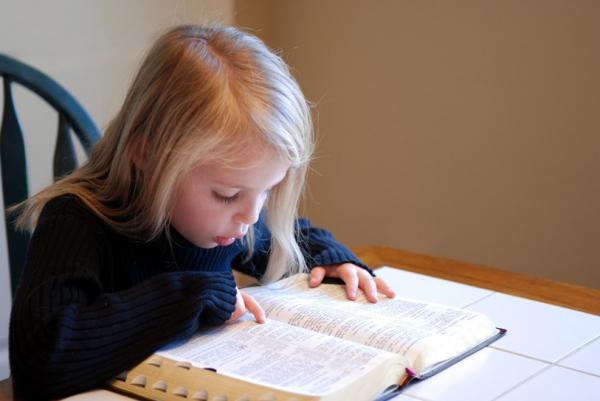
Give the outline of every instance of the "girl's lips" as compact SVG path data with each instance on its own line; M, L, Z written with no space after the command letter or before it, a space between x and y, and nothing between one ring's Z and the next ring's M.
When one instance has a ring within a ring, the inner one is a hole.
M227 246L232 244L235 240L240 239L244 237L246 233L242 233L244 234L239 234L232 237L217 236L215 237L215 241L218 245L223 246Z
M223 246L227 246L232 244L235 240L243 238L245 234L241 234L234 237L227 237L219 236L215 237L215 241L218 245Z
M218 236L216 237L215 238L215 242L220 246L227 246L233 244L234 241L235 243L236 238L232 237L222 237Z

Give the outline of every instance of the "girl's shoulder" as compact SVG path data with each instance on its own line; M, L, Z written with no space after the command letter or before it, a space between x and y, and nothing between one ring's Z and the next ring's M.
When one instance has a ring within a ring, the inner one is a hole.
M39 217L38 224L53 218L62 217L72 217L90 222L91 221L100 221L99 217L86 205L82 199L75 195L71 194L66 194L53 198L46 203Z

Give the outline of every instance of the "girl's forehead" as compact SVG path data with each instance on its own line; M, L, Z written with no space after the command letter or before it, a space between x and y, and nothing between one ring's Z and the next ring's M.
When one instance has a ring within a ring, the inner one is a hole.
M199 167L198 170L205 179L223 185L240 188L253 188L273 186L283 179L290 166L289 162L285 161L275 152L264 152L261 154L240 155L239 159L222 162L217 160Z

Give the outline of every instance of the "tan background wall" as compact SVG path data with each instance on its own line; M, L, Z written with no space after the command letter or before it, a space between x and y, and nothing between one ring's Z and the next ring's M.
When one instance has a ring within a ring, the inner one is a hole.
M236 1L236 24L261 29L255 32L275 48L282 49L309 99L315 102L319 143L310 189L307 213L315 222L329 228L350 245L381 244L458 259L600 288L600 35L600 2L594 1L403 1L251 1Z

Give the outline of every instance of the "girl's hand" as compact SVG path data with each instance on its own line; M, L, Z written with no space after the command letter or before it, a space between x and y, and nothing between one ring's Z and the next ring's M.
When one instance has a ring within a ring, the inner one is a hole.
M265 314L263 309L253 297L237 289L237 300L235 309L230 318L225 322L232 322L238 319L242 316L248 311L253 314L257 323L265 323Z
M378 277L372 277L368 271L351 263L346 263L338 265L318 266L311 269L309 287L316 287L322 283L324 276L338 278L344 281L346 285L346 292L349 300L355 300L358 287L364 292L369 302L376 303L378 299L377 293L380 292L389 298L394 298L395 293L384 280Z

